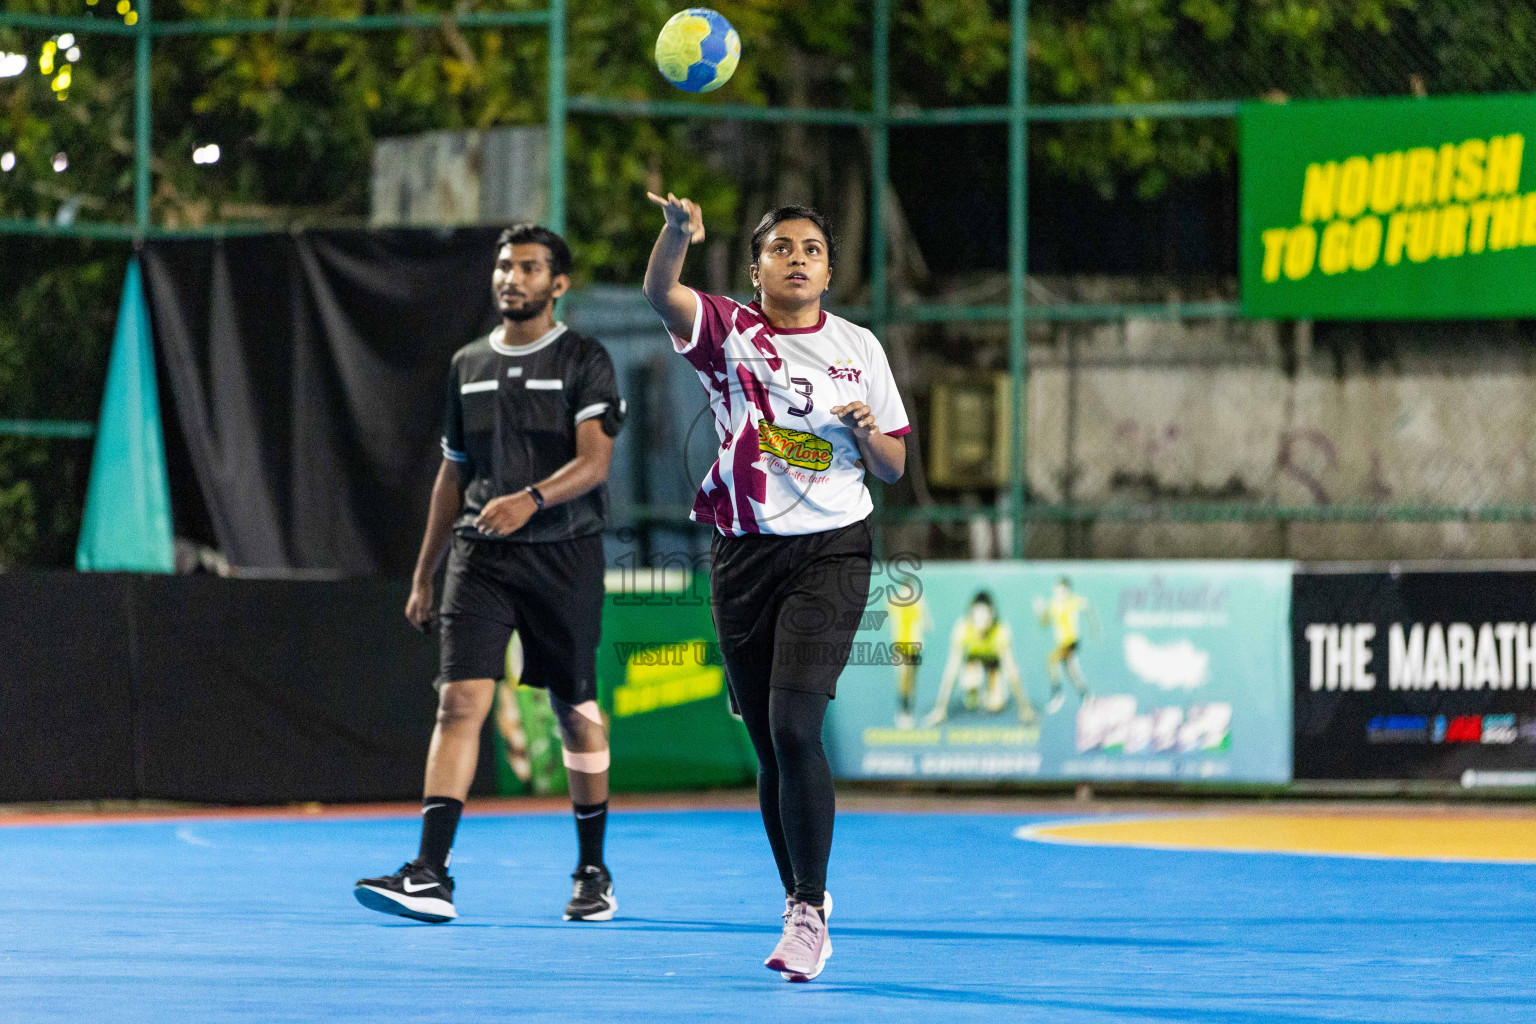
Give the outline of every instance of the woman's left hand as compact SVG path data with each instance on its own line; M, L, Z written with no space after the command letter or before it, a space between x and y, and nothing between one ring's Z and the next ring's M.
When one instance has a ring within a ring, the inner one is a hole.
M852 429L860 439L867 438L880 433L871 410L864 402L854 402L833 407L830 412L841 419L844 425Z

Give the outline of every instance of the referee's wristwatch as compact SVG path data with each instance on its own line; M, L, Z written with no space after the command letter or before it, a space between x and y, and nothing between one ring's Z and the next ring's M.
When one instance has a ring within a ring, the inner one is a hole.
M545 506L545 498L536 486L529 484L525 489L535 503L537 510L543 510Z

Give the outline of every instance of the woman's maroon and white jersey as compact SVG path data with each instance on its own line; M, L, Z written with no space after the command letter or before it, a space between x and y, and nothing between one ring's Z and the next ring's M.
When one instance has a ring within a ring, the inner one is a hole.
M873 509L853 431L829 411L834 407L859 400L870 407L879 430L896 437L910 432L909 422L881 345L870 331L823 311L815 327L794 329L773 328L757 303L745 305L724 297L696 292L697 310L690 339L673 336L674 348L693 365L706 389L720 445L718 458L699 489L690 518L713 525L725 536L759 533L798 535L837 529L865 519Z

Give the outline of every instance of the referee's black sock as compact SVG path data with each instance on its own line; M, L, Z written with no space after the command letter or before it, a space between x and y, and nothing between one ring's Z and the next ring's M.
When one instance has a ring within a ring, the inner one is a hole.
M462 801L447 797L430 796L423 799L423 812L422 833L417 862L434 870L441 874L445 873L454 839L464 805Z
M607 801L595 804L573 804L579 845L579 865L603 866L604 844L608 805Z

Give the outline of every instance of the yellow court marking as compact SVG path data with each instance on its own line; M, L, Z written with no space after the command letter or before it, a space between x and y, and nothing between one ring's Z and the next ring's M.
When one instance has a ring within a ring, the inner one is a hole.
M1023 839L1084 845L1109 845L1181 850L1268 852L1357 857L1514 863L1536 863L1536 818L1520 817L1429 816L1360 814L1318 815L1252 814L1207 815L1090 822L1055 822L1021 828L1016 834Z

